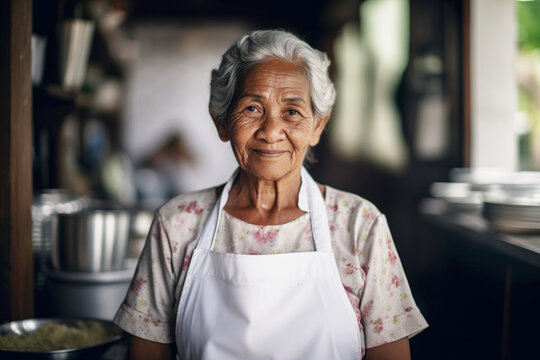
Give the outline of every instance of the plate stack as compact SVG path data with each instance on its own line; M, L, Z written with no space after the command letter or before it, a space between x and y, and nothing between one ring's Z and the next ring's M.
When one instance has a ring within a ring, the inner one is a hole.
M517 233L533 233L540 232L540 198L533 196L528 197L503 197L488 199L484 199L483 211L483 215L495 229L506 232Z
M494 229L504 232L513 233L540 233L540 172L520 171L508 171L500 169L478 168L454 168L450 173L450 182L438 182L431 184L430 193L432 197L443 200L446 212L472 215L482 215Z
M473 189L470 183L460 182L436 182L431 185L429 190L432 197L443 200L445 204L445 209L447 212L466 213L479 213L482 205L482 192Z

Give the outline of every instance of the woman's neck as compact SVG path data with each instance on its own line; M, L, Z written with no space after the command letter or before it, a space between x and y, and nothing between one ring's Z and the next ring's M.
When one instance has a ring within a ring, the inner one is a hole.
M269 225L282 224L293 220L305 213L298 208L298 196L301 183L300 171L286 176L276 181L268 181L250 176L241 170L230 192L228 201L225 207L225 211L238 218L249 223L261 225Z

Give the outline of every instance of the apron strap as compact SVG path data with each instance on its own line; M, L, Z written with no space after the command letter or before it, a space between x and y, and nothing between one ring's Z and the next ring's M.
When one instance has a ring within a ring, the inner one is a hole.
M325 252L332 252L331 237L327 215L325 202L317 183L313 180L311 176L303 166L301 170L302 178L302 184L306 184L309 204L311 225L312 234L314 241L316 251Z
M316 251L328 252L332 252L330 232L324 199L316 183L304 167L301 167L301 174L302 180L299 192L298 201L298 207L303 211L310 213L310 218L312 234ZM224 206L226 205L230 191L239 171L238 167L227 182L220 196L213 206L200 234L197 246L197 249L211 250L213 248Z
M230 190L239 171L238 167L230 177L222 191L220 196L217 200L212 208L200 234L197 246L195 247L198 249L210 250L213 248L215 239L217 235L219 221L220 221L222 210L227 202Z

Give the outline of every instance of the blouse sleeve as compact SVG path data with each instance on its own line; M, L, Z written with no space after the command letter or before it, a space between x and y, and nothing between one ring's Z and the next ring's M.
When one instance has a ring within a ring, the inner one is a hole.
M172 260L172 246L158 211L155 216L131 283L125 299L114 318L114 322L120 327L129 333L147 340L163 343L174 343L174 327L175 317L173 313L174 309L174 283L175 275Z
M360 300L361 320L364 330L366 341L366 348L374 347L406 337L411 337L425 329L428 325L415 303L393 241L384 215L379 215L374 221L361 253L361 265L366 275L364 290Z

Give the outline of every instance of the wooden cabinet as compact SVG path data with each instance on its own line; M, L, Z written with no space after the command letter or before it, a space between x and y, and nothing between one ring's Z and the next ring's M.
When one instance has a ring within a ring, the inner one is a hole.
M464 214L429 214L424 214L433 240L445 248L444 256L440 256L440 269L427 275L422 286L424 298L428 300L427 317L432 327L427 333L425 346L432 350L432 355L442 353L439 359L521 359L534 358L537 351L538 323L540 316L540 235L508 235L493 230L480 215Z

